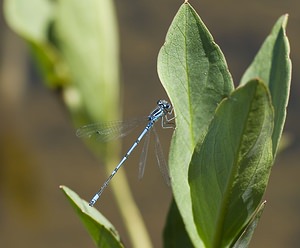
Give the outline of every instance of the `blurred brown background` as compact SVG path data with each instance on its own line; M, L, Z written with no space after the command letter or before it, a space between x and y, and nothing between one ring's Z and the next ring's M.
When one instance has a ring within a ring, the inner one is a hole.
M67 112L58 94L50 91L44 87L25 43L8 29L3 19L1 0L0 22L0 247L42 247L47 248L94 247L93 243L81 223L58 187L62 184L69 186L85 199L89 200L96 187L100 186L105 178L102 168L76 136ZM298 0L207 1L194 1L190 2L204 21L223 51L236 84L271 29L278 17L286 13L290 14L287 32L290 41L293 70L291 94L285 130L290 144L278 157L272 172L266 195L267 205L252 241L251 247L300 247L300 169L299 165L300 137L298 110L300 91L299 80L300 50L300 4ZM157 99L167 97L157 77L156 67L157 55L169 26L182 1L167 0L163 1L131 0L115 0L120 28L124 118L147 115L155 105ZM171 197L171 191L164 184L150 150L145 177L141 182L137 178L137 170L140 148L138 148L124 167L130 180L134 196L141 211L155 247L162 247L162 232ZM107 191L97 206L116 227L125 243L129 244L110 190ZM166 131L160 133L165 152L167 151L171 132ZM124 139L123 150L127 150L136 137L133 135Z

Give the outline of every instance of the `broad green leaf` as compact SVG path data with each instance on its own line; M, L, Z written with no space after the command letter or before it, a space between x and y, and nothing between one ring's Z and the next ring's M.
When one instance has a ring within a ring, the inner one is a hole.
M251 78L260 78L268 85L271 95L275 113L274 124L274 130L272 138L273 146L273 156L275 157L285 121L286 115L286 108L288 103L291 79L291 61L289 57L290 50L289 43L285 30L287 25L288 15L283 15L275 24L270 34L265 41L249 67L246 71L241 80L241 84L246 84Z
M170 207L169 211L166 225L164 231L164 247L167 248L171 247L172 248L190 248L194 247L185 229L185 227L181 216L178 210L178 208L175 201L173 200Z
M238 240L234 243L233 248L246 248L248 247L255 229L262 214L266 203L266 201L264 201L257 209L255 212L253 216L243 231Z
M74 192L66 186L61 186L61 188L75 210L77 214L80 218L84 224L86 228L96 244L100 248L109 248L113 247L116 248L120 247L124 247L120 240L120 238L117 232L110 222L98 211L94 208L90 207L87 202L83 200Z
M226 99L218 107L203 143L199 143L195 149L191 162L189 172L189 181L190 185L194 218L198 232L207 248L212 247L228 247L238 236L252 217L261 200L267 184L273 159L271 138L273 127L273 110L269 92L264 83L258 80L252 80L244 86L237 89Z
M195 145L203 140L218 103L225 97L229 95L233 89L233 83L224 57L219 47L213 40L213 38L195 11L188 3L184 3L178 11L168 31L165 42L159 53L158 60L158 71L160 79L175 109L176 121L176 127L171 144L169 159L170 172L174 197L186 228L193 243L197 247L201 247L202 243L197 233L193 220L190 193L190 189L188 183L188 169L190 161Z

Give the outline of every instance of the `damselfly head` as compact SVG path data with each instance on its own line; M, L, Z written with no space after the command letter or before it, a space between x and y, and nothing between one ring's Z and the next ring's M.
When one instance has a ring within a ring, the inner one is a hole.
M170 103L165 100L158 100L157 105L161 108L167 111L168 112L170 112L172 109L172 107Z

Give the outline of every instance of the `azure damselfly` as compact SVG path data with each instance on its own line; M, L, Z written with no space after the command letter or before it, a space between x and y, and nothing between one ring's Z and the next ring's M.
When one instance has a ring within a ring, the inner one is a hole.
M139 166L139 178L143 177L145 165L150 137L150 132L152 128L155 136L155 152L159 167L160 170L167 184L170 184L170 180L168 171L168 167L164 157L157 133L154 127L155 122L161 119L161 124L163 128L174 128L173 124L170 127L170 121L174 119L174 117L168 119L167 115L172 115L173 111L171 104L164 100L159 100L155 109L148 115L147 119L148 123L145 128L134 143L127 152L106 180L98 192L97 192L89 203L90 206L93 206L100 197L103 192L113 177L124 163L132 152L137 146L145 135L145 143L141 155ZM138 126L141 122L138 118L130 122L117 122L105 124L92 124L84 126L78 129L76 133L77 137L87 137L96 136L99 140L106 141L127 135L134 127Z

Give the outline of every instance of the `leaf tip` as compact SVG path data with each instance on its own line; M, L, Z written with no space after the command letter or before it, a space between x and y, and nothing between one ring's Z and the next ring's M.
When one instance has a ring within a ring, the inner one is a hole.
M282 20L282 25L281 23L282 27L283 28L285 29L287 25L289 17L289 15L290 14L286 13L281 16Z

